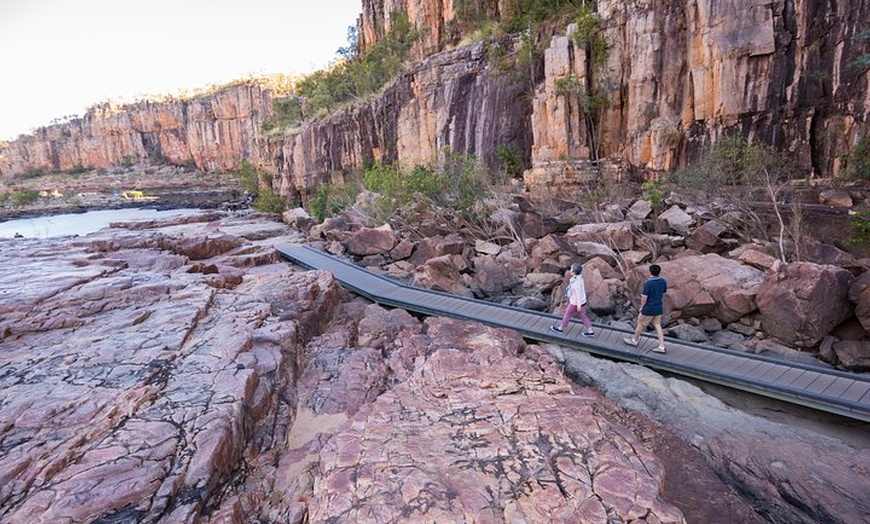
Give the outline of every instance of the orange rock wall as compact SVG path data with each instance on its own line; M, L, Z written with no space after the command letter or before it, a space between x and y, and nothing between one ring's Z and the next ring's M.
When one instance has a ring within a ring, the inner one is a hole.
M260 164L260 148L264 138L260 130L263 121L271 115L272 96L269 91L253 85L241 85L189 100L164 102L141 102L113 110L106 108L89 112L83 117L67 123L41 128L34 134L15 141L0 149L0 176L9 176L39 169L63 171L79 168L98 169L146 158L167 161L173 164L194 166L207 172L225 172L236 168L243 158Z
M629 4L616 0L597 2L608 50L604 69L592 71L566 29L549 40L533 90L493 68L488 45L474 44L455 49L457 22L469 8L495 18L507 15L511 2L491 0L361 0L360 48L371 47L389 30L393 13L403 12L424 35L414 52L423 58L379 97L312 123L295 136L265 137L259 129L272 112L272 93L255 86L238 86L187 101L134 104L118 112L92 113L70 123L48 127L0 148L0 178L39 169L100 168L144 158L162 159L212 172L233 170L244 158L273 173L283 195L306 197L324 180L340 180L345 172L374 160L427 163L445 149L476 155L488 165L497 166L496 148L516 148L531 169L525 174L528 185L567 183L594 175L585 164L596 158L654 173L686 163L704 145L726 133L738 133L778 147L800 162L803 174L835 175L844 154L869 133L867 123L870 89L867 68L854 67L857 59L870 53L870 44L857 38L870 18L870 0L830 4L816 0L726 0L708 3L695 0L640 0ZM555 81L570 72L607 93L609 106L594 116L594 133L580 103L556 92Z

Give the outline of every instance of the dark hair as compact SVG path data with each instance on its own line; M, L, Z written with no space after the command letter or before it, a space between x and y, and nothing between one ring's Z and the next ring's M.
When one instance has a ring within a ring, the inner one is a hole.
M649 268L650 274L653 276L658 276L661 272L661 267L657 264L652 264Z
M583 268L581 264L578 262L574 262L570 267L571 271L576 274L580 274L581 273Z

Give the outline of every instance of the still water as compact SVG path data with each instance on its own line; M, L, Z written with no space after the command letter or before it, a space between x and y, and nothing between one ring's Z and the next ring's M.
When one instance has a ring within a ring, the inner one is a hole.
M113 222L124 222L181 216L197 215L202 210L194 209L154 210L155 209L127 208L123 209L92 211L84 213L64 214L0 222L0 238L12 238L18 235L28 238L44 238L77 235L85 235L107 227Z

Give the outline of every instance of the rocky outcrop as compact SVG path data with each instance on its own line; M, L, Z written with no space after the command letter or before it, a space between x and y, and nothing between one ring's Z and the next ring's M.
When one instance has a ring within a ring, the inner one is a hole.
M824 417L797 415L802 422L817 421L797 427L789 423L789 418L777 420L766 415L777 409L776 405L763 405L748 409L736 397L726 396L723 401L709 396L695 386L682 381L669 379L640 366L625 366L592 357L582 352L570 352L556 346L547 346L548 350L578 382L594 386L622 406L642 412L679 435L663 444L671 447L675 441L691 442L692 448L704 450L709 462L716 464L720 475L736 486L752 486L754 505L767 521L812 524L822 522L862 522L870 510L865 494L870 487L868 440L850 441L849 434L835 431L836 421ZM680 488L703 482L703 474L695 472L690 462L684 462L681 469L686 473ZM723 510L717 516L720 522L750 522L750 517ZM712 522L707 518L686 513L688 522ZM830 497L829 485L841 485L845 488L834 497ZM801 499L800 508L782 501Z
M608 419L600 395L591 389L575 389L548 355L526 345L518 333L448 319L417 320L407 314L351 300L327 271L299 271L278 259L273 248L248 239L292 242L294 233L267 220L225 220L180 225L168 222L130 231L123 226L80 239L6 241L2 263L16 266L16 273L0 279L0 369L5 400L0 407L0 433L5 449L0 461L0 520L7 522L67 521L208 522L360 522L374 520L521 520L540 523L566 520L569 516L598 521L614 515L627 522L645 515L658 522L684 522L680 509L661 494L665 468L622 422Z
M165 162L181 166L191 166L207 172L220 173L236 169L244 158L257 165L263 164L260 154L264 138L260 128L272 112L273 91L255 84L244 84L188 99L163 102L141 102L120 107L112 107L107 104L92 109L82 117L66 123L40 128L32 135L23 137L0 148L0 176L5 178L36 171L67 171L106 168L145 159L160 163Z
M269 218L207 214L201 218L116 226L88 236L46 240L6 240L0 250L0 263L17 271L0 274L0 384L5 400L0 405L0 519L4 522L275 522L462 521L587 522L620 521L761 523L760 513L778 522L852 522L867 509L866 448L856 427L848 445L804 428L766 423L725 407L688 384L633 365L622 365L527 344L518 333L453 319L421 318L350 297L326 271L302 271L278 259L272 244L300 241L300 233ZM719 481L717 474L740 488L737 492Z
M417 219L432 228L423 239L419 228L391 235L376 255L356 255L357 262L422 287L466 295L533 310L557 313L563 310L564 271L574 262L581 262L593 321L625 328L635 322L642 284L649 277L648 263L659 263L669 286L665 299L664 327L671 337L738 350L770 354L814 365L835 365L859 372L866 368L867 328L867 264L830 245L823 249L815 249L816 240L801 239L800 259L787 263L782 257L779 242L740 244L729 227L707 207L675 203L657 214L629 202L608 206L607 213L614 221L585 223L584 211L564 206L558 213L578 217L579 224L572 226L517 197L513 202L490 213L500 218L496 223L522 224L531 222L561 224L556 233L544 228L530 228L520 235L498 237L499 243L481 241L467 231L458 234L448 223L435 228L425 216ZM309 232L309 240L336 254L360 251L358 237L372 233L363 226L365 213L353 212L329 221L330 227L314 227ZM648 216L644 221L626 220L636 214ZM832 265L828 261L838 261L845 266Z

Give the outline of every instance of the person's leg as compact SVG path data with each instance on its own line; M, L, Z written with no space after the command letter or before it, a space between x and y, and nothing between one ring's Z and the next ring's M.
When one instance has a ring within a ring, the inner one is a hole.
M633 346L637 346L640 338L641 333L651 320L651 317L641 314L638 315L637 325L634 334L630 337L624 337L623 340L626 343Z
M639 314L636 328L633 336L633 340L639 341L641 335L644 330L651 321L651 317L643 314Z
M576 314L577 310L577 306L571 303L569 303L566 307L562 320L559 326L560 330L564 330L568 325L572 317Z
M664 338L663 329L661 323L661 315L658 315L653 318L653 325L656 331L658 338L660 348L664 348Z
M587 311L587 307L584 303L584 305L580 306L578 311L584 328L584 332L588 333L592 331L592 325L591 321L588 316Z

